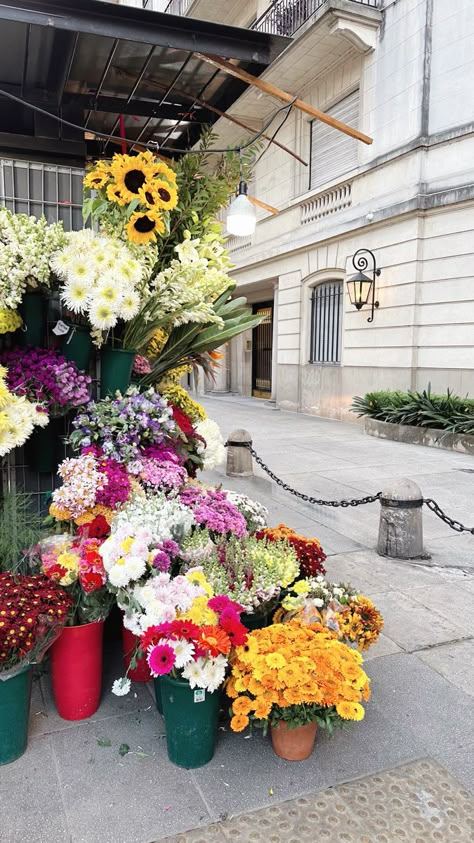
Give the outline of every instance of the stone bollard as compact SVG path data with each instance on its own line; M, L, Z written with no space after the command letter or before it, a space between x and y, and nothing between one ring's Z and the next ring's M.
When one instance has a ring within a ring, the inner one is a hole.
M248 477L253 476L253 471L252 456L248 448L242 445L243 442L252 445L251 433L243 429L234 430L228 438L227 447L227 452L226 475L233 477Z
M379 555L402 559L409 559L426 557L423 547L423 530L422 517L423 495L418 485L407 479L395 481L382 492L378 544L377 548Z

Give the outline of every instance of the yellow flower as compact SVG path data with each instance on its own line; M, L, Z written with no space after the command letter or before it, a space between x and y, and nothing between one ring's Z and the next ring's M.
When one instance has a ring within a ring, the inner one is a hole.
M145 212L135 212L131 217L126 227L127 236L130 241L139 245L154 241L156 241L157 237L165 232L165 225L160 215L154 211Z
M100 189L106 184L109 178L109 171L105 164L101 162L97 162L96 166L88 172L84 178L84 187L91 189Z
M271 653L265 657L265 661L267 665L271 668L275 668L279 669L285 667L287 663L285 657L280 653Z
M336 711L343 719L350 720L359 721L363 719L365 714L363 706L355 702L348 702L342 701L336 705Z
M111 167L111 174L123 198L127 203L139 198L139 191L152 175L153 171L150 164L145 161L139 156L125 156L114 156Z
M124 206L128 204L127 200L125 199L119 186L114 182L107 186L106 193L107 197L110 201L115 203L120 206Z
M120 544L121 549L125 553L129 553L134 543L134 537L127 537L127 538L123 540Z
M49 508L49 514L57 520L60 521L67 521L71 519L72 515L70 511L64 508L60 507L56 504L52 503Z
M234 714L240 714L247 715L251 712L254 707L254 704L250 698L246 696L241 696L243 697L238 697L232 705L232 710Z
M162 179L158 179L154 184L153 198L154 198L153 206L161 209L167 211L171 210L177 206L177 189Z
M195 570L187 573L186 577L193 585L201 587L210 598L214 596L214 593L212 587L203 572L199 570Z
M294 583L292 587L292 591L299 595L307 594L309 592L310 588L309 584L307 580L300 580Z
M147 354L150 357L155 357L159 355L163 349L169 337L169 333L162 328L159 328L154 334L148 345Z
M160 394L173 404L179 408L190 417L191 421L196 423L207 418L206 412L202 406L190 396L186 390L179 385L170 385L163 388L161 382L158 386L158 390Z
M2 334L16 331L22 324L22 319L17 311L6 308L0 308L0 334Z

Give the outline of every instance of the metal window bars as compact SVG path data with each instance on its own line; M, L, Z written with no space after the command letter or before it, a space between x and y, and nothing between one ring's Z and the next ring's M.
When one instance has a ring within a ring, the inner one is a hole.
M310 363L340 363L341 357L342 314L343 296L343 285L341 281L330 281L314 287L311 294L311 324L310 347Z
M326 4L327 0L275 0L251 27L262 32L287 36L291 36L316 12ZM368 6L377 8L379 0L350 0L356 4ZM171 4L177 0L172 0Z

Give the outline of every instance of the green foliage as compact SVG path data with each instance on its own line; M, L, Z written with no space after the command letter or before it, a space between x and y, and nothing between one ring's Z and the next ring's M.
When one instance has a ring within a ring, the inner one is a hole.
M259 720L252 714L249 715L251 731L253 727L262 728L265 735L268 729L268 725L274 726L281 722L285 722L289 729L294 729L312 722L317 722L318 726L326 731L331 737L335 727L345 727L349 723L339 716L334 706L326 707L313 703L303 704L291 705L283 707L276 705L273 706L268 719Z
M215 301L214 306L215 311L222 319L224 323L223 328L215 324L204 325L195 323L188 323L173 329L163 349L155 360L151 361L153 370L141 380L141 385L148 386L158 382L169 371L183 365L202 365L204 354L218 348L235 336L246 330L258 325L262 317L253 314L244 297L230 299L233 285Z
M464 433L474 435L474 399L467 398L460 398L448 389L445 395L432 394L430 383L427 388L421 392L410 390L406 392L396 391L381 391L369 393L362 397L355 396L351 410L360 417L366 415L375 419L392 423L444 430L448 433L459 434Z
M5 494L0 506L0 572L11 571L17 573L30 573L29 563L25 556L25 551L30 547L38 542L42 536L42 528L43 518L35 514L32 496L22 493L12 493Z
M204 238L209 232L220 233L223 225L216 220L219 211L227 204L230 195L237 189L240 177L240 159L237 153L230 152L218 155L206 152L185 154L175 165L177 178L178 196L178 206L170 212L170 231L168 236L163 238L160 244L160 253L155 273L168 266L171 260L175 256L174 247L183 241L185 231L189 231L192 238ZM242 167L244 178L249 179L256 150L255 145L242 153ZM210 129L202 133L199 146L200 150L208 150L216 145L217 137Z

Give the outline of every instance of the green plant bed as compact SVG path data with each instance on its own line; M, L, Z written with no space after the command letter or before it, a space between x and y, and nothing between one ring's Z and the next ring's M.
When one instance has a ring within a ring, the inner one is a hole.
M360 417L365 416L392 424L428 428L435 430L441 430L454 435L461 434L474 435L474 399L460 397L448 390L445 395L432 394L430 384L427 389L420 392L410 390L406 392L398 391L381 391L368 393L363 397L354 397L351 410Z

